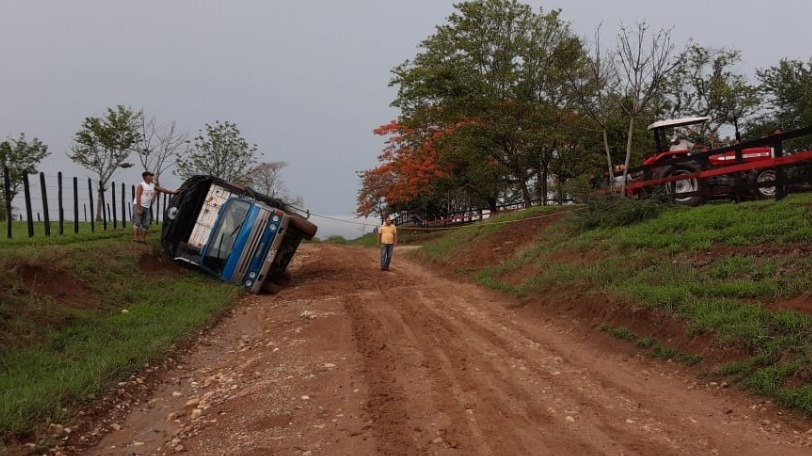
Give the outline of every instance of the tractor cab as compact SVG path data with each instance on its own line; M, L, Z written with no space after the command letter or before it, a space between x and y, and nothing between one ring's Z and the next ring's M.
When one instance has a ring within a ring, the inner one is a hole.
M710 117L702 116L700 117L689 117L677 119L672 119L655 122L649 125L646 129L653 131L656 148L656 153L685 150L689 153L693 145L680 133L681 127L687 127L693 125L701 125L708 121Z

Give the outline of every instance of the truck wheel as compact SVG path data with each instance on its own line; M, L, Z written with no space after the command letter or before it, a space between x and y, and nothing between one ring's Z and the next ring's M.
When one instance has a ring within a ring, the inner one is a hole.
M271 294L275 294L282 290L285 287L271 281L265 281L261 287L261 291L265 293Z
M776 171L773 169L762 169L757 171L752 181L753 184L758 184L768 182L774 182L776 179ZM765 186L753 189L753 195L759 199L765 199L774 198L776 193L776 186Z
M705 197L700 195L686 196L680 194L696 192L700 191L704 189L704 185L702 181L695 178L691 178L668 183L665 186L666 191L672 196L674 201L678 204L689 206L696 206L704 202ZM664 177L685 175L694 173L698 171L689 165L678 165L664 172Z
M290 214L291 218L290 222L302 235L305 240L311 240L315 235L317 231L318 227L304 218L296 214Z
M285 270L282 274L279 274L275 276L270 277L269 280L281 286L286 287L291 283L292 279L292 274L289 270Z

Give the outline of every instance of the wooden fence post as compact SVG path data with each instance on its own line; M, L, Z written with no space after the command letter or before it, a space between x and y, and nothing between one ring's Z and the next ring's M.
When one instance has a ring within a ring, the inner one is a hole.
M775 186L775 200L777 201L782 199L787 196L786 186L784 183ZM774 157L778 158L783 156L783 143L780 138L772 144L773 147ZM785 182L787 177L786 170L782 165L776 168L776 182Z
M31 201L30 188L29 181L27 173L23 173L24 196L26 208L27 224L29 237L33 237L34 235L33 213L32 212Z
M121 186L121 205L122 225L122 229L126 228L126 216L125 195L125 185L122 181Z
M74 233L79 233L79 226L78 193L78 178L73 176L73 184L74 216Z
M48 204L46 185L44 172L40 172L40 180L43 212L45 233L46 237L50 237L51 233L50 226L50 220Z
M4 165L3 170L4 185L5 205L6 210L7 230L7 238L12 239L12 225L13 217L11 204L11 200L8 196L10 193L10 172L7 166Z
M160 198L161 193L158 193L159 196L154 200L154 204L155 208L153 212L153 222L156 224L160 223L159 222L159 218L161 203L161 196Z
M116 201L115 182L112 182L111 187L111 204L113 225L113 229L116 230L117 228L117 220L116 205Z
M95 222L94 205L93 201L92 180L88 177L88 190L89 198L90 214L91 232L95 232Z
M58 183L58 204L59 226L59 234L62 235L64 234L64 221L63 200L62 173L61 171L57 173Z

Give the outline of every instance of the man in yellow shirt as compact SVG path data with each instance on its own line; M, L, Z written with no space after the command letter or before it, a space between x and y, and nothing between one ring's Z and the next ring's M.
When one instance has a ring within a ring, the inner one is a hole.
M378 228L378 233L377 242L381 249L381 271L388 271L393 254L394 247L397 242L397 229L390 218L386 217L383 225Z

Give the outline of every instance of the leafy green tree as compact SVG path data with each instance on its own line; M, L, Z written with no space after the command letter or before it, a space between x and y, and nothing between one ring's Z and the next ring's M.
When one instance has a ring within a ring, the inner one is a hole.
M769 107L768 122L774 123L774 127L780 127L786 130L799 128L812 125L812 59L806 63L796 60L782 59L778 65L765 69L756 71L757 78L760 82L759 89L761 93L765 95Z
M668 105L671 117L688 116L707 116L711 119L696 132L697 140L710 136L712 140L719 140L719 130L723 125L741 121L751 115L759 104L756 87L748 83L746 77L734 70L735 65L741 61L740 52L736 50L714 49L692 44L672 72L668 84Z
M618 142L613 140L612 133L617 130L617 123L621 116L620 78L615 60L616 54L601 47L600 26L596 29L594 36L594 42L589 45L589 51L582 54L581 61L573 65L567 70L569 85L579 113L586 118L590 119L596 130L600 132L601 144L606 160L606 171L611 180L615 180L613 166L620 155L614 146ZM582 132L591 130L587 122L582 122ZM595 174L601 174L596 170Z
M8 204L14 199L19 192L23 182L23 175L37 173L37 166L43 159L49 155L48 146L44 144L38 139L26 140L24 133L21 133L18 139L10 138L0 143L0 174L5 167L9 171L8 193L6 193L5 185L0 185L0 192L2 205L0 209L5 217L11 217L10 212L6 214Z
M228 181L247 185L251 183L250 174L258 160L258 149L256 144L251 145L242 136L236 124L226 121L222 123L216 121L214 125L205 124L205 133L202 129L194 139L192 148L188 154L178 159L176 174L183 178L187 178L197 174L205 174L214 176Z
M102 117L88 117L83 121L81 129L74 135L74 145L68 155L74 162L92 171L98 177L99 189L97 219L101 219L102 212L101 199L101 193L106 189L113 174L120 168L128 168L134 166L127 161L141 139L140 128L142 112L119 105L115 108L107 108L106 114Z
M560 18L559 11L534 13L530 7L515 0L481 0L455 4L457 11L448 18L448 24L437 27L436 33L421 43L422 51L413 59L393 69L392 85L399 86L398 95L393 105L401 109L403 125L418 128L424 125L450 126L465 122L469 124L456 133L472 148L466 152L456 149L456 158L464 161L469 172L478 166L482 174L487 174L483 168L504 170L507 174L502 181L509 181L518 190L525 205L530 205L532 198L527 182L536 173L547 173L543 154L551 152L549 148L539 147L554 133L548 126L566 104L563 69L576 59L581 50L579 41Z

